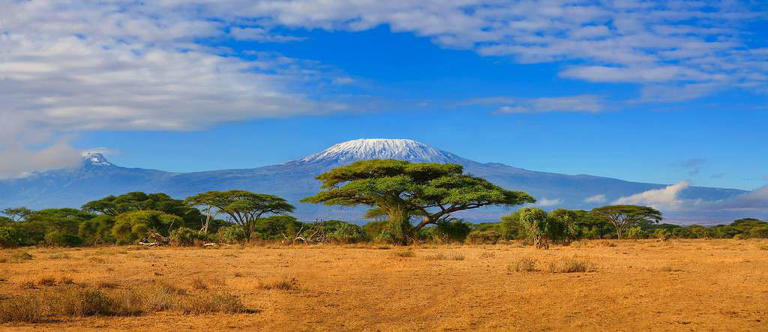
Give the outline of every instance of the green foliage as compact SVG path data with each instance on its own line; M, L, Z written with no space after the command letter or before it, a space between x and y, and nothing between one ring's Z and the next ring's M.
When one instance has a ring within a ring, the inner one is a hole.
M15 227L9 226L0 226L0 247L5 248L10 248L19 246L22 244L22 240Z
M70 247L79 246L83 244L83 240L79 237L75 235L65 233L59 230L52 230L45 234L44 239L46 244L51 246Z
M216 236L220 242L232 244L245 242L248 239L244 229L242 227L234 225L220 227Z
M470 233L467 238L470 243L477 244L495 244L502 238L502 234L496 231L492 230L486 230L484 231L474 231Z
M661 212L650 207L630 205L613 205L593 209L591 213L594 218L602 219L613 225L616 231L617 236L620 240L627 229L636 226L647 226L654 223L658 223L662 220L662 216Z
M760 225L762 226L757 226L750 229L748 235L748 237L753 238L768 238L768 225Z
M115 217L115 223L111 231L118 244L126 244L148 239L152 235L168 236L171 230L182 226L183 221L179 216L167 214L160 211L147 210L149 211L136 211L123 213Z
M171 244L177 246L192 246L207 240L207 236L204 232L193 230L185 227L181 227L171 231L169 236Z
M240 190L231 190L226 192L212 191L203 193L187 198L186 203L206 210L206 215L211 216L215 213L221 213L227 215L231 222L241 226L246 234L246 238L251 238L256 226L257 221L265 215L270 214L278 215L294 211L294 207L282 198L273 195L253 193L248 191Z
M302 202L319 203L330 205L352 206L365 205L378 209L372 215L386 214L391 224L390 232L404 243L416 231L429 224L437 224L448 219L454 212L491 205L515 205L535 201L526 193L506 190L478 177L463 174L463 167L455 164L413 163L397 160L368 160L353 163L322 174L315 178L322 182L322 191L315 195L303 199ZM414 227L410 225L411 216L420 216L424 219Z
M108 215L99 215L91 219L85 221L80 224L78 228L78 236L83 239L84 243L90 245L94 245L110 243L114 243L115 239L111 231L115 222L115 218Z
M469 234L472 230L471 224L468 223L462 220L452 220L448 221L444 221L439 223L434 227L423 228L421 238L430 241L440 243L464 242Z
M365 224L362 228L368 238L376 240L386 229L388 225L388 221L384 220L379 221L372 221Z
M15 222L24 221L34 212L26 207L19 207L17 208L9 208L3 209L0 213L6 215L8 219Z
M329 220L304 225L304 229L300 235L306 242L315 243L356 243L370 240L363 228L357 225L337 220Z
M299 231L302 225L295 217L289 216L270 216L270 217L258 219L255 223L253 236L265 240L283 240L287 238L293 238Z

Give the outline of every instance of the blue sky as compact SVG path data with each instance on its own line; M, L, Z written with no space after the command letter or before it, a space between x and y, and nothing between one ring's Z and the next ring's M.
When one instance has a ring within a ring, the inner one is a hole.
M480 162L499 162L528 169L573 174L589 174L656 183L675 183L688 179L694 185L755 189L768 184L768 131L768 46L766 5L747 1L660 2L588 1L457 1L391 2L294 0L197 2L183 6L171 1L146 4L130 1L83 5L76 2L12 2L0 28L10 50L6 65L0 65L0 97L10 101L0 112L0 149L4 156L0 173L8 175L72 164L80 151L98 148L111 152L108 157L118 165L179 171L254 167L278 163L311 154L340 141L366 137L411 138Z

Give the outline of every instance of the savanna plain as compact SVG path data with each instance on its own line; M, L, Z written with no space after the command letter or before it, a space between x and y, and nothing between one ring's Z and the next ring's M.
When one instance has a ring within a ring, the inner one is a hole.
M186 248L126 246L66 249L32 248L0 251L0 297L5 323L0 324L0 330L209 330L356 330L379 331L432 330L675 330L768 331L768 240L682 240L590 240L539 250L515 242L494 245L382 246L373 244L355 245L301 245L223 246L215 248Z

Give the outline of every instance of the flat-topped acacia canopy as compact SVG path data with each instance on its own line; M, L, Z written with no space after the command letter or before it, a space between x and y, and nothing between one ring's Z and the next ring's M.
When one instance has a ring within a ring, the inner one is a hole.
M457 164L415 163L399 160L368 160L356 162L321 174L315 178L322 182L322 191L314 195L303 199L302 202L321 203L328 205L336 205L349 206L366 205L379 209L388 215L391 221L400 222L409 222L411 215L418 215L423 217L422 221L415 226L414 230L446 220L454 212L492 205L503 205L510 206L536 202L534 198L524 192L507 190L491 183L484 179L463 173L463 167Z

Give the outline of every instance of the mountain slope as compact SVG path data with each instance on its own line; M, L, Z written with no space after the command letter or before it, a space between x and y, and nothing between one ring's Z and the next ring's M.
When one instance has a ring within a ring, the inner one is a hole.
M653 189L664 188L662 184L638 183L609 178L584 175L568 175L532 171L495 163L478 163L412 140L364 139L340 143L318 153L287 163L251 169L224 170L186 173L175 173L153 170L120 167L112 164L99 154L86 155L80 168L37 173L24 178L0 181L0 207L23 206L34 208L79 206L88 201L110 195L133 191L164 192L180 198L208 190L242 189L279 195L297 205L296 216L305 220L339 218L357 221L363 209L331 207L297 203L301 199L318 191L320 184L313 177L323 172L358 160L375 159L399 159L417 162L457 163L465 167L466 172L486 178L492 182L509 189L526 191L547 205L572 208L585 208L608 203L618 198ZM729 198L745 192L739 190L714 188L690 187L684 193L685 198L712 200ZM487 208L470 212L464 216L477 220L497 220L500 214L508 212L498 208ZM587 197L604 195L604 202L585 203Z

